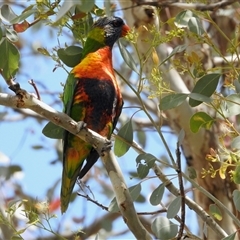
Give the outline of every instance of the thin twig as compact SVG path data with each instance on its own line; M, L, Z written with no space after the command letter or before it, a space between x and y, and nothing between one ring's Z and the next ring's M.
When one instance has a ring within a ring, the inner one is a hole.
M89 197L89 195L85 195L78 192L77 195L82 197L95 204L100 207L104 210L109 212L109 211L108 207L103 205L104 204L101 204L97 201ZM149 212L137 212L137 215L154 215L166 212L168 210L164 209L160 209L160 210ZM120 211L117 212L120 214Z
M185 222L185 194L183 182L182 176L181 163L181 154L179 146L179 140L177 143L176 155L177 159L176 164L177 162L177 170L176 170L178 174L179 187L181 199L181 219L180 226L177 238L179 240L182 238L184 230Z
M77 195L82 197L95 204L100 207L104 210L108 211L109 213L108 207L105 206L99 203L95 200L91 198L87 195L82 194L78 192Z
M34 79L32 79L27 82L31 85L32 85L36 93L38 100L42 100L41 99L39 92L35 83L33 80Z
M165 209L161 209L156 211L150 212L137 212L138 215L154 215L166 212L168 211Z

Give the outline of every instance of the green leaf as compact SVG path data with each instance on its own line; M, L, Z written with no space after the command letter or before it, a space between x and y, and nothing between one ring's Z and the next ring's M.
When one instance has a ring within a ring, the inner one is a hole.
M222 102L219 108L219 111L227 118L240 114L240 94L233 94L228 96L224 99L226 100ZM217 117L223 118L222 117L220 114L217 114Z
M78 2L78 6L79 5L82 12L90 12L95 6L95 0L80 0L80 5Z
M79 1L73 0L65 0L61 7L60 8L57 14L55 22L56 22L62 18L71 8L77 5L80 6L81 11L84 12L89 12L94 8L95 4L95 0L77 0Z
M115 139L114 150L115 155L119 157L123 156L129 149L132 143L133 139L133 132L132 121L131 119L125 123L121 128L118 133L117 136L119 136L119 139L118 137Z
M29 10L23 12L22 14L11 20L12 25L13 24L21 22L28 18L30 16L38 12L38 10L36 9L29 8ZM34 5L31 5L32 8Z
M181 196L179 196L175 198L170 204L167 211L167 218L174 218L176 216L180 209L181 205Z
M51 57L51 55L47 49L45 48L38 48L37 51L43 55L50 57Z
M203 128L210 129L214 121L215 120L206 113L204 112L197 112L191 117L190 122L190 128L193 133L197 133L201 127Z
M0 44L0 68L3 69L2 74L6 80L10 79L15 76L19 66L20 55L18 49L10 42L6 39L4 39Z
M136 200L135 201L135 202L140 203L145 203L146 201L146 199L144 195L142 194L140 194Z
M23 228L23 229L18 230L16 233L20 235L24 233L25 232L27 228ZM20 239L22 239L21 237Z
M158 239L163 240L173 239L177 234L178 232L178 226L170 221L170 220L165 217L160 216L160 217L155 218L155 219L152 224L151 227L152 230L157 237Z
M64 129L58 126L51 122L48 122L43 129L42 132L46 137L54 139L62 139L63 137Z
M204 76L198 80L195 86L192 91L192 93L196 93L209 97L213 94L216 89L221 75L219 74L212 73ZM193 100L195 99L190 98L189 101L190 106L194 107L197 106L203 102L204 101Z
M161 201L164 193L165 188L164 184L160 184L152 193L150 197L150 203L154 206L158 205L158 203L159 205Z
M221 211L217 205L215 204L210 204L209 209L210 212L213 217L219 221L223 220L222 219L222 215Z
M23 240L23 238L19 236L15 235L11 237L11 240Z
M235 182L233 183L240 184L240 166L238 165L235 169L232 174L232 180Z
M232 138L231 147L233 150L240 150L240 136L235 137L233 140Z
M145 148L146 144L146 138L147 140L146 135L146 133L144 131L140 130L138 131L137 132L137 139L139 144L142 145L143 148Z
M140 194L141 190L141 183L137 184L133 186L130 187L129 190L130 195L133 201L136 201L138 198Z
M137 158L136 157L137 168L138 176L143 179L144 178L148 175L149 171L149 169L153 167L154 164L156 159L153 155L144 153L145 154L139 154Z
M151 154L147 153L142 153L144 154L139 154L136 159L137 164L141 163L142 160L145 160L145 164L147 164L149 168L152 168L153 167L156 160L156 157Z
M189 96L190 98L195 100L208 103L212 102L212 99L211 98L198 93L190 93Z
M138 74L139 74L139 69L137 68L137 64L136 64L134 59L133 57L126 48L126 47L122 45L122 44L120 39L118 42L120 52L123 58L125 63L129 66L129 68Z
M190 179L194 179L197 178L197 174L196 170L192 167L188 167L187 169L188 171L188 175Z
M108 211L112 213L115 213L120 211L116 200L116 197L114 197L110 203L109 208L108 206Z
M101 8L99 8L96 4L93 9L91 11L93 14L99 17L101 17L105 15L105 10Z
M186 99L188 96L188 94L178 93L176 94L170 94L162 98L160 102L159 108L162 110L166 110L171 109L177 107L183 103Z
M190 31L200 36L205 32L203 28L201 20L197 17L191 17L188 22L188 26Z
M176 26L180 28L187 27L188 27L189 22L190 18L195 17L197 17L197 15L195 15L192 11L188 10L184 10L186 11L181 11L180 14L179 12L175 18L175 21L174 22Z
M59 49L58 48L57 54L61 61L65 64L70 67L75 67L79 62L80 64L82 52L82 48L77 46L70 46L64 49L63 48Z
M137 171L138 175L142 180L144 178L148 175L149 171L149 167L147 165L140 163L139 163L137 167Z
M234 233L228 236L221 239L222 240L235 240L235 237L237 232L234 232Z
M240 191L238 190L234 190L233 193L233 201L236 208L240 213Z
M4 21L11 22L14 18L18 17L17 16L13 11L9 5L3 5L0 10L0 19L2 19Z

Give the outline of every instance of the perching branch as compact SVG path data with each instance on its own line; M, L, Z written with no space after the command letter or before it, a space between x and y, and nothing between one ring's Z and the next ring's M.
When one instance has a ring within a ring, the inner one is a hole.
M98 134L84 127L84 128L79 129L79 124L72 119L67 115L61 112L59 112L39 100L35 97L19 87L18 86L17 91L15 88L16 96L9 95L4 93L0 93L0 105L6 106L14 108L26 108L30 109L44 117L55 124L63 128L87 142L91 144L99 153L107 171L113 186L119 208L122 214L123 219L129 228L137 239L152 239L150 235L144 227L140 221L136 213L132 200L125 182L118 164L112 151L108 151L104 152L109 145L110 141L104 138Z
M104 152L101 158L112 184L115 194L118 205L121 213L125 222L136 238L137 239L152 239L150 235L144 227L140 221L135 210L131 197L121 172L117 161L116 160L115 156L112 151L106 151L108 152Z
M104 138L91 130L84 127L80 132L79 124L67 115L65 113L59 112L49 106L24 90L20 90L16 96L10 95L4 93L0 93L0 105L15 108L25 108L30 109L43 117L48 120L54 123L54 124L63 128L87 142L89 142L99 153L101 155L103 150L109 147L110 141Z
M218 9L223 8L232 4L235 2L237 2L237 0L223 0L219 2L207 4L197 3L187 3L172 1L145 1L137 0L136 2L137 6L146 5L157 7L178 7L184 9L189 9L203 11L213 11Z

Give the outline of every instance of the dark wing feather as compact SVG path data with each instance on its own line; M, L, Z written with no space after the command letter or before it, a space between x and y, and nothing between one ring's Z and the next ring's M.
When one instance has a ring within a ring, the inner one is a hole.
M78 178L81 178L79 179L83 178L90 169L97 161L99 157L99 155L97 151L93 148L92 148L90 153L88 157L86 159L86 163L79 173Z

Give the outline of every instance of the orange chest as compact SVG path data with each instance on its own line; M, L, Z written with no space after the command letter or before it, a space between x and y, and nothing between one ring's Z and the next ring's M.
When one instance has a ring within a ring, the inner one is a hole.
M109 50L107 51L106 49L102 49L95 52L91 53L88 54L77 66L73 68L72 72L73 72L76 78L92 78L102 80L115 80L114 70L113 69L112 64L112 60L111 51Z

